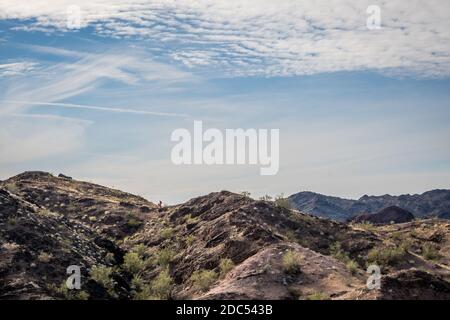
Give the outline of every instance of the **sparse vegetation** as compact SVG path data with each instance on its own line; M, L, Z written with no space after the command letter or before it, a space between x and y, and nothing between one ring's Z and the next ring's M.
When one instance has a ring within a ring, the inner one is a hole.
M368 263L375 263L381 266L385 266L394 265L402 260L405 254L405 250L400 247L393 248L385 247L383 248L373 248L368 254L367 259Z
M156 260L156 263L161 266L166 266L172 261L176 254L172 249L168 248L164 248L157 252L156 252L155 256Z
M14 217L9 217L7 220L7 224L11 226L15 226L17 223L17 219Z
M423 244L421 250L422 251L422 255L425 259L433 261L437 261L441 258L441 254L440 254L438 249L434 245L427 243Z
M265 195L261 197L260 196L259 200L264 201L265 201L269 202L273 200L273 197L272 197L268 195Z
M277 207L289 210L292 208L290 203L288 199L284 197L284 194L280 194L280 195L275 196L274 202Z
M250 198L251 194L251 193L247 191L243 191L242 190L241 195L245 197Z
M45 252L40 252L38 256L38 261L44 263L49 263L53 257L52 254Z
M306 297L307 300L330 300L330 296L328 294L321 292L316 292L318 293L311 294Z
M190 214L186 216L185 221L185 222L189 224L198 223L199 220L198 217L192 217L192 215Z
M132 274L136 274L140 272L144 269L145 265L145 262L139 254L135 252L128 252L124 257L124 261L122 266L124 270L125 270Z
M59 296L63 296L66 300L87 300L89 299L89 295L86 291L73 289L72 291L68 289L65 281L63 281L63 282L59 287L54 284L48 286L48 289L52 292Z
M347 252L344 251L340 243L339 242L335 242L330 248L330 254L338 260L342 262L346 265L347 270L353 275L357 273L359 266L357 262L351 259Z
M132 252L137 253L139 257L143 258L145 256L147 248L144 244L138 244L132 248Z
M283 266L283 268L286 273L293 274L298 273L300 270L300 259L299 254L292 250L288 250L283 256L282 260Z
M371 223L367 221L365 221L360 223L356 223L355 222L354 227L370 232L374 232L376 229L376 227Z
M135 229L139 228L142 224L142 222L134 218L130 218L129 220L128 218L127 225L129 227Z
M187 246L192 246L192 245L194 242L196 238L193 234L191 234L186 237L186 242Z
M167 227L163 229L162 229L160 234L162 238L167 239L172 237L174 233L174 232L173 228Z
M159 273L159 274L151 283L151 292L154 298L155 297L163 300L169 298L173 287L173 281L171 277L170 276L169 271L170 270L166 269Z
M346 267L349 272L353 275L355 275L358 271L359 266L357 262L353 260L349 260L346 264Z
M197 289L203 291L205 291L210 288L211 285L216 281L218 277L217 273L213 270L198 270L193 272L190 278L190 280L193 286Z
M111 267L99 266L93 266L90 272L91 278L93 280L107 289L113 289L114 287L114 282L111 276L113 272L113 271Z
M225 277L227 273L233 269L235 265L234 264L232 260L227 258L223 258L225 259L221 259L219 267L220 267L220 276L221 278Z

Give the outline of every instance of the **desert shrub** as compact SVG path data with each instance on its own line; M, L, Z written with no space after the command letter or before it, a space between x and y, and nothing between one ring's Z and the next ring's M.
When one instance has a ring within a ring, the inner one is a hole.
M155 253L156 263L161 266L166 266L172 261L176 254L172 249L169 248L164 248Z
M189 234L186 238L186 242L187 246L192 246L192 245L194 242L196 238L192 233L190 236Z
M137 254L138 254L139 257L144 257L146 252L147 248L144 244L138 244L133 247L131 251Z
M114 282L111 277L112 273L112 268L103 266L93 266L90 272L91 279L101 285L105 288L110 289L114 288Z
M105 260L107 263L114 264L115 262L115 257L113 253L112 252L108 252L105 256Z
M282 208L289 210L291 210L291 205L288 199L284 197L284 194L280 194L280 195L275 196L274 202L277 207Z
M97 222L98 220L96 216L90 216L89 219L89 221L93 222Z
M40 252L40 253L37 258L39 262L46 263L51 262L49 261L53 258L52 254L45 252Z
M173 280L170 276L168 269L166 269L159 273L159 274L151 283L151 290L152 296L157 298L158 299L164 300L169 298L173 287Z
M142 222L134 218L129 218L127 222L127 226L131 228L137 229L138 228L142 225Z
M367 221L364 221L360 223L355 223L354 226L363 230L370 232L374 232L376 229L376 227L371 223Z
M51 285L47 287L50 291L59 296L63 296L65 300L87 300L89 299L89 295L86 291L78 290L74 290L76 289L70 290L68 289L65 281L63 281L63 283L58 287L54 284Z
M196 223L200 220L199 219L198 217L192 217L192 215L190 214L186 216L185 221L186 223L191 224Z
M322 292L318 292L313 294L308 295L306 299L309 300L329 300L330 298L331 297L327 294Z
M203 291L205 291L210 288L210 287L217 279L218 278L217 273L213 270L198 270L194 272L193 272L190 278L190 280L193 286L197 289Z
M400 244L399 247L400 248L404 251L406 252L407 251L412 247L413 243L414 242L410 239L403 239Z
M442 257L441 256L437 248L434 246L428 243L423 244L421 250L422 251L422 255L425 259L430 260L438 260Z
M128 252L124 257L124 261L122 266L124 270L125 270L132 274L136 274L143 270L145 266L145 262L139 254L135 252Z
M249 198L251 194L250 192L246 191L242 191L241 194L243 196Z
M133 293L133 299L136 300L148 300L152 299L150 287L149 285L144 283L143 279L138 275L134 275L132 279L130 284L132 289L134 290Z
M334 242L330 247L330 254L338 260L344 263L349 263L347 262L351 261L350 256L349 258L348 253L343 250L341 244L338 242Z
M227 273L233 269L235 265L234 264L232 260L227 258L223 258L225 259L221 259L219 267L220 267L220 277L225 277Z
M174 233L174 232L173 228L167 227L163 229L162 229L160 234L162 238L167 239L172 237Z
M375 263L379 265L393 265L399 262L405 256L405 252L403 248L398 247L396 248L374 248L370 250L367 257L367 261L370 263Z
M350 260L346 263L346 267L349 272L353 275L355 275L357 273L359 266L357 262L353 260Z
M290 229L289 229L284 232L285 234L286 239L291 242L297 242L297 235L295 231Z
M259 200L264 201L265 201L269 202L273 200L273 199L272 197L268 195L263 195L265 196L261 196L259 199Z
M283 255L282 262L284 271L291 274L296 273L300 271L300 259L299 254L291 250L289 250Z

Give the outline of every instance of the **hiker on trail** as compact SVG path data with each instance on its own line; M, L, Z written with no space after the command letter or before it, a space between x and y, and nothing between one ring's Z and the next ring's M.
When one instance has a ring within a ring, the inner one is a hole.
M163 207L163 204L161 200L158 202L158 207L161 208Z

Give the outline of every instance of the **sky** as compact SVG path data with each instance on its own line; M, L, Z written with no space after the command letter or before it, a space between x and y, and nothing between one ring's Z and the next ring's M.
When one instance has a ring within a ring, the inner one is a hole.
M364 195L419 193L432 189L450 187L450 2L443 0L380 1L208 0L78 0L36 0L24 5L12 0L0 0L0 180L27 170L43 170L105 185L144 196L150 200L173 204L218 190L249 191L253 197L309 191L349 198L358 198ZM193 120L201 120L206 128L280 129L280 170L276 176L260 176L259 166L249 165L174 165L171 161L171 133L178 128L193 129ZM380 7L380 29L368 29L369 5Z

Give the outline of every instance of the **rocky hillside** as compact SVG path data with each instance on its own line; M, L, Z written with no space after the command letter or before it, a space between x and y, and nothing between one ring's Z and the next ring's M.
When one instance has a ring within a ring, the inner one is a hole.
M364 196L357 200L344 199L311 192L301 192L290 196L289 201L295 209L318 216L337 220L338 221L344 221L357 215L364 214L372 214L390 206L396 206L409 211L416 217L436 217L446 219L450 219L450 190L433 190L421 194L393 196L389 195L377 196Z
M279 202L257 201L245 196L223 191L199 197L182 204L161 208L140 197L90 183L73 180L65 176L58 177L42 172L26 172L0 183L0 299L391 299L420 298L449 299L450 223L446 220L433 219L379 227L366 224L348 224L320 218L293 210ZM382 289L373 291L366 288L366 267L370 264L380 265L382 272ZM64 283L67 278L66 267L77 264L82 270L82 290L68 290Z

